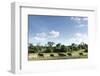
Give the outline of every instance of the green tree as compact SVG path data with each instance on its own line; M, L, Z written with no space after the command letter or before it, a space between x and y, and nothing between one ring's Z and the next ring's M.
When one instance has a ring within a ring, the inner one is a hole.
M57 43L59 44L56 44L56 47L55 52L59 53L61 50L61 43Z
M67 49L65 45L61 45L60 53L61 52L67 52Z
M34 48L32 44L30 42L28 45L28 53L34 53Z
M48 42L48 46L52 47L55 43L53 42Z
M72 51L77 51L78 49L77 44L73 43L71 45Z
M86 43L82 42L78 45L79 50L80 49L87 49L88 47L88 45Z
M53 45L56 43L52 42L48 42L48 47L47 49L48 53L49 51L53 52Z

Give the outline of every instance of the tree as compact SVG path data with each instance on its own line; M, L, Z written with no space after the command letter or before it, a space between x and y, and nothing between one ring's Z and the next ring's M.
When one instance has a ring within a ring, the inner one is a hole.
M71 52L72 50L72 46L70 45L68 46L67 47L67 52Z
M87 49L88 47L88 45L86 43L82 42L78 45L79 50L80 49Z
M34 53L34 48L32 44L30 42L28 45L28 53Z
M71 46L66 46L67 50L67 52L71 52L72 50L71 51Z
M36 48L37 52L40 53L42 49L40 45L37 45Z
M61 44L59 43L57 44L56 45L54 48L53 52L59 53L61 48Z
M78 49L77 45L74 43L71 44L72 50L73 51L77 51Z
M48 42L48 44L51 48L55 43L53 42Z
M52 52L52 51L50 47L46 47L45 51L42 53L48 53Z
M29 43L28 47L30 48L28 49L33 49L33 44Z
M60 53L61 52L67 52L67 49L65 45L61 45Z
M48 47L47 51L49 51L53 52L53 47L52 46L56 43L52 42L48 42Z
M56 45L57 48L61 48L61 44L59 43L57 44Z

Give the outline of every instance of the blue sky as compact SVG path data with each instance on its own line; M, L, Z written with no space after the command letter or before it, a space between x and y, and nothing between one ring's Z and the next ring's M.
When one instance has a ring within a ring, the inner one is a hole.
M66 45L70 45L72 43L80 44L78 43L83 42L88 43L87 41L88 37L87 39L88 31L88 19L87 17L73 16L51 16L35 15L29 15L28 18L28 35L29 43L33 43L33 45L39 44L44 45L49 41L52 41L56 43L57 45L57 43L61 43Z

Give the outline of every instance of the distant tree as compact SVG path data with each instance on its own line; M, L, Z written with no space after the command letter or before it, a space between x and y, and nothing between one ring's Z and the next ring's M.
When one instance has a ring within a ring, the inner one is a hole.
M29 43L28 47L29 49L33 49L33 44Z
M48 51L49 53L49 51L53 52L53 45L56 43L52 42L48 42L48 47L46 51Z
M53 52L59 53L61 50L61 44L59 43L57 44L56 45L54 48Z
M67 52L67 49L65 45L61 45L60 53L61 52Z
M77 44L73 43L72 42L71 47L72 51L77 51L78 49Z
M46 49L42 52L45 53L50 53L52 51L50 47L46 47Z
M65 46L67 45L61 45L63 44L59 43L54 46L52 46L56 43L52 42L46 42L48 43L44 46L39 44L41 43L39 43L36 45L35 46L31 43L28 44L28 52L31 53L51 53L55 52L56 53L65 52L69 52L72 53L70 52L75 51L79 50L84 49L84 52L88 52L88 45L86 43L82 42L78 45L74 43L70 44L72 45Z
M78 45L79 50L80 49L87 49L88 47L88 45L86 43L82 42Z
M32 44L30 42L28 45L28 53L35 53L34 50L34 48Z
M38 43L36 46L32 46L34 45L30 43L28 46L28 49L29 53L40 53L42 49L42 45L41 47Z
M87 49L88 49L88 45L86 44L84 44L84 48Z
M59 43L57 44L56 45L57 48L61 48L61 43Z
M53 42L48 42L48 44L51 48L55 43Z
M39 53L40 51L38 46L34 46L34 51L35 53Z
M72 46L70 45L68 46L67 47L67 52L71 52L72 50Z
M72 50L71 51L71 46L66 46L67 48L67 52L71 52Z
M36 48L37 52L40 53L42 49L40 45L37 45Z

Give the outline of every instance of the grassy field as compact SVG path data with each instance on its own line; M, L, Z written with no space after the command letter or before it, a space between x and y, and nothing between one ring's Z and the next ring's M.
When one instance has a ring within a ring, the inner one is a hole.
M61 53L29 53L28 55L28 59L29 61L36 60L52 60L65 59L71 59L84 58L88 58L88 53L86 52L83 51L85 50L80 50L78 51L74 51L70 53L71 52Z

